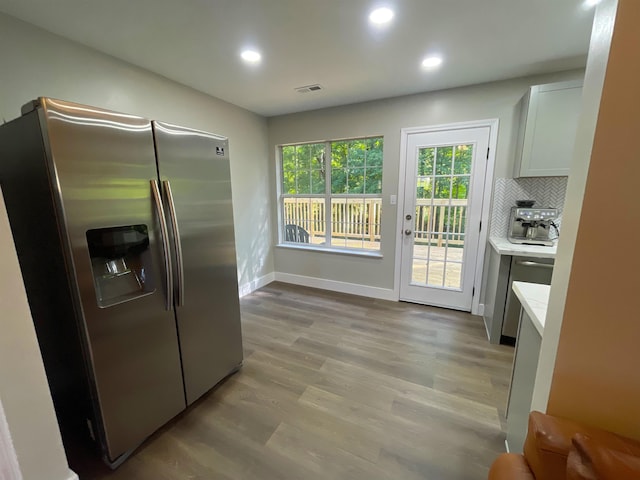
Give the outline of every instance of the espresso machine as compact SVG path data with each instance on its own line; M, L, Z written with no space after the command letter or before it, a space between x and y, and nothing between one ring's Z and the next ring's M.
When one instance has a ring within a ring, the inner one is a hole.
M552 246L559 233L555 221L558 217L558 210L555 208L533 208L535 201L517 201L516 206L512 207L510 216L508 238L511 243L520 244L548 246Z

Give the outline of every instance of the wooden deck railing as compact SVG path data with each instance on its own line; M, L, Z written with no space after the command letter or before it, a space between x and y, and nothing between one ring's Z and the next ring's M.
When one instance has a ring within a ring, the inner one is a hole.
M414 229L416 243L442 246L448 237L449 245L462 245L464 241L467 207L467 200L431 199L417 199ZM331 237L362 239L370 241L380 241L382 200L377 198L353 199L335 198L331 200ZM298 225L303 228L313 237L324 237L326 229L325 201L321 198L298 198L284 198L284 224Z
M416 199L416 211L414 231L415 233L415 242L421 244L430 244L441 247L447 239L447 235L449 245L463 245L465 230L468 200L450 199Z
M374 242L380 240L381 199L377 198L354 199L334 198L331 202L331 213L332 237L344 237L356 239L363 239ZM312 237L325 236L326 227L325 202L323 198L284 198L284 223L298 225L305 229Z

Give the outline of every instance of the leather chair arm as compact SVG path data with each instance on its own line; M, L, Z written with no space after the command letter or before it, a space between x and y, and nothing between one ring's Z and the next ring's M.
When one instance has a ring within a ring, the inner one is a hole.
M529 417L529 427L524 447L524 455L502 454L494 461L489 472L488 480L640 480L640 441L631 440L601 429L587 426L577 422L532 411Z
M535 480L535 479L527 463L522 455L508 453L504 453L497 458L493 463L489 471L488 480Z
M593 437L583 434L578 434L572 439L573 447L567 465L567 480L640 480L640 442L611 434L603 438L598 436Z
M572 439L576 433L590 436L611 443L616 441L617 435L609 432L566 419L544 414L533 411L529 417L529 427L524 447L524 455L534 474L535 478L547 480L565 480L567 473L567 458L572 447Z

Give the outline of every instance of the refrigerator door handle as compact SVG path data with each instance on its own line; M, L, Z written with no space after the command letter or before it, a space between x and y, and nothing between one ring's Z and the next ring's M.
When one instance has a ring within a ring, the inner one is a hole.
M168 208L171 220L172 231L175 244L176 256L176 269L178 286L177 291L176 306L180 306L184 305L184 270L182 248L174 201L170 183L169 180L163 180L162 183L163 187L168 203Z
M172 309L173 305L173 275L170 254L170 249L168 241L168 230L161 196L157 180L150 180L156 211L160 225L163 254L166 278L166 297L165 309L168 311Z

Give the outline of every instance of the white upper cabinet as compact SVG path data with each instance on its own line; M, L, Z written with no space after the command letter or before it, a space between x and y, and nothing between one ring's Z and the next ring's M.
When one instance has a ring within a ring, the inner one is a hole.
M532 86L521 101L521 115L515 162L514 177L568 176L576 135L578 120L581 108L582 80Z

